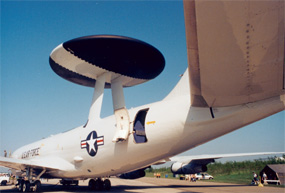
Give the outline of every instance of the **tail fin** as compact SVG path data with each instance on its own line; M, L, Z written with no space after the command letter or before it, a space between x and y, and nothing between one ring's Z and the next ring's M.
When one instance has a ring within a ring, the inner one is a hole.
M190 95L190 91L189 78L188 67L182 76L180 80L174 88L163 100L169 100L177 97L178 96L186 95Z

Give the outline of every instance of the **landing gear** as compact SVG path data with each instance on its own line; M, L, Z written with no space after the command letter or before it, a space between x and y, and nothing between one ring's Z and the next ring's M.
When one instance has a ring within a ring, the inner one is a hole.
M28 180L20 179L18 182L18 188L19 192L29 192L31 191L38 192L40 191L41 183L39 180L29 182L31 181Z
M109 179L102 180L101 178L96 178L98 179L91 179L90 178L89 183L88 185L90 190L110 190L111 188L111 183Z
M88 185L89 189L91 190L95 190L95 180L94 179L90 179Z
M39 192L41 187L41 183L38 179L34 184L33 191L35 192Z
M95 190L103 190L103 182L99 177L96 181L95 179Z
M18 180L18 188L19 192L23 192L23 188L24 180Z
M109 179L105 179L103 183L105 191L106 190L110 190L111 188L111 183Z
M40 178L46 171L45 169L38 175L35 178L34 172L32 168L26 168L26 176L21 178L22 179L18 179L18 184L17 184L19 192L31 192L29 191L39 192L40 190L41 185Z
M30 182L29 181L25 181L21 184L23 184L22 191L25 192L29 192L30 190Z

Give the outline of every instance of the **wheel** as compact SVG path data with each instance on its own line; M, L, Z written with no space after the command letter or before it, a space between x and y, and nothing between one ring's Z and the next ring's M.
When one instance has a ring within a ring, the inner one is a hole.
M99 177L96 181L95 179L95 190L102 190L104 186L103 182Z
M111 183L109 179L105 179L103 183L105 191L106 190L110 190L111 188Z
M6 180L3 180L1 183L2 186L6 186L7 182Z
M38 179L35 183L34 188L34 192L39 192L41 188L41 183Z
M25 192L29 192L30 190L30 182L29 181L25 181L23 184L23 188L22 191Z
M24 180L18 180L18 188L19 192L23 192L23 190Z
M90 179L88 185L89 189L91 190L95 190L95 180L94 179Z

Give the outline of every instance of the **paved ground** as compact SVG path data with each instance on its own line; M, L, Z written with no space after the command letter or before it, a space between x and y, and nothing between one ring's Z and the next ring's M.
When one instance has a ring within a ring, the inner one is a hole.
M115 178L111 178L112 188L109 192L126 192L130 193L145 192L150 192L177 193L202 193L206 192L217 193L223 192L240 193L248 192L253 193L285 193L285 188L265 187L251 186L221 183L217 183L205 181L192 182L160 178L162 179L150 178L145 178L147 177L135 180L126 180ZM87 187L88 181L80 181L79 184L80 186L76 187L72 186L67 189L63 189L63 187L58 184L58 180L49 180L48 182L44 180L42 183L42 192L54 192L52 193L61 192L90 192ZM0 186L0 192L18 192L11 184L7 186ZM102 192L107 192L106 190Z

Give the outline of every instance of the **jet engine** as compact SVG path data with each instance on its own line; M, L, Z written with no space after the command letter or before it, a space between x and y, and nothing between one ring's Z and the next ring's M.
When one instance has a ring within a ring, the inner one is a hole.
M145 171L143 171L147 168L142 168L144 169L141 169L127 173L121 174L119 177L123 179L135 179L140 178L145 176Z
M193 174L201 172L205 172L207 171L207 167L206 164L202 164L192 163L190 162L189 164L179 163L181 162L177 162L173 164L172 163L171 170L173 174Z

